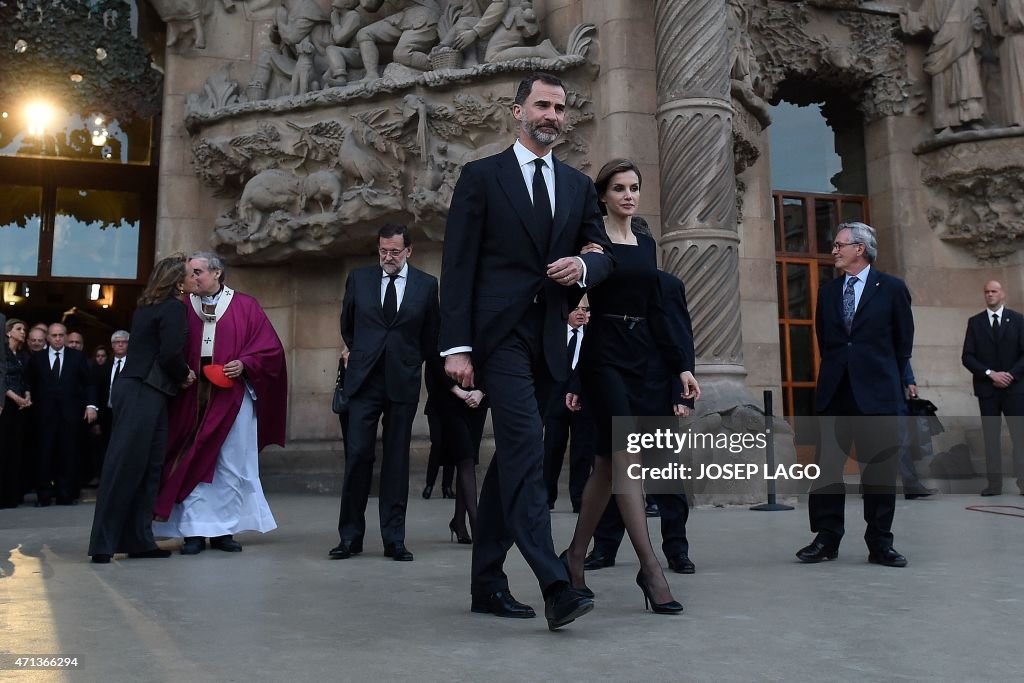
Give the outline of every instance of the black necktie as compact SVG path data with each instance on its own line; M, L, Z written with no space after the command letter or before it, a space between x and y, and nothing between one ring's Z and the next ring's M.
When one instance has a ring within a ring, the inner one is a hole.
M1000 331L1000 326L999 317L997 313L992 313L992 332L994 336L998 336Z
M390 325L394 320L397 314L397 292L395 283L398 276L396 273L395 275L388 275L389 279L386 289L383 302L383 312L386 323Z
M570 370L573 368L573 361L575 357L575 354L578 341L578 329L573 329L569 340L567 349L568 363Z
M110 387L108 393L108 407L112 407L112 401L111 403L112 393L112 389L116 382L118 378L121 371L121 366L122 360L117 358L115 369L111 380Z
M549 233L553 222L551 203L543 173L543 169L546 165L544 159L538 158L534 160L535 170L532 186L534 211L538 226L545 234Z
M52 375L55 380L59 380L61 368L60 357L60 351L55 351L55 359L52 368Z

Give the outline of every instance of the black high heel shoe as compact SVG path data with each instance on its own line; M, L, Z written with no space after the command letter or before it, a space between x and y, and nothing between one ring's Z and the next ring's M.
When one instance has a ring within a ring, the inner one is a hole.
M466 533L460 531L456 528L454 520L449 523L448 527L451 533L450 539L452 543L457 539L458 544L464 544L469 545L473 542L471 537Z
M455 499L455 494L453 490L450 486L446 486L442 485L442 499Z
M585 583L579 587L572 585L572 574L570 568L566 550L559 555L559 559L563 564L570 579L570 586L580 594L591 599L595 597L594 593Z
M684 610L683 605L677 601L673 600L662 603L655 602L650 593L647 585L643 580L643 572L641 569L636 578L636 583L641 589L644 595L645 609L650 609L657 614L681 614Z

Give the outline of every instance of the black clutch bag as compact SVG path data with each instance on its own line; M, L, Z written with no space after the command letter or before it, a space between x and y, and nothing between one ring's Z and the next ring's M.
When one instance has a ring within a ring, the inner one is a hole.
M337 378L332 400L332 410L335 414L342 415L348 413L348 398L344 391L344 383L345 367L343 359L339 359Z

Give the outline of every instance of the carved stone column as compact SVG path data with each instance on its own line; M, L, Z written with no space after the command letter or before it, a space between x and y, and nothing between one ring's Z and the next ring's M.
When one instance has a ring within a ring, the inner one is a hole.
M665 269L684 280L694 328L698 373L705 395L697 409L704 414L751 402L742 382L746 374L743 363L738 272L739 244L736 221L736 199L730 91L730 55L727 41L725 0L655 0L657 65L658 127L661 170L662 243Z

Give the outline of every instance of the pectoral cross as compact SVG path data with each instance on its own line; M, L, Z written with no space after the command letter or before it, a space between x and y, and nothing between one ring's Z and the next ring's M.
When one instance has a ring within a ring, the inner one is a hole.
M213 339L209 337L206 338L202 341L207 344L212 343Z

